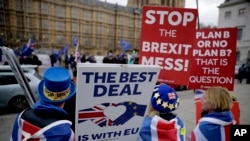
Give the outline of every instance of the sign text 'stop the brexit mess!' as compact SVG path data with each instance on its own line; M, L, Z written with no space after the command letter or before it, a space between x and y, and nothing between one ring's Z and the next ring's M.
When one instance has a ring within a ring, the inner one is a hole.
M140 63L144 65L159 65L161 68L161 70L158 81L163 82L175 84L188 84L188 75L190 70L189 66L190 62L189 59L192 54L191 50L195 36L195 31L197 15L197 10L195 9L174 8L164 7L154 7L146 6L143 8L142 29L141 35L140 54Z

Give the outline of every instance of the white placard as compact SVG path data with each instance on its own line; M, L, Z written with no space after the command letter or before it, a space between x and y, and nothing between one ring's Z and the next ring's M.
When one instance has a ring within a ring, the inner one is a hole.
M75 133L77 141L134 141L138 136L139 130L147 110L148 105L159 74L160 66L140 65L103 64L95 63L78 63L77 70L76 114Z

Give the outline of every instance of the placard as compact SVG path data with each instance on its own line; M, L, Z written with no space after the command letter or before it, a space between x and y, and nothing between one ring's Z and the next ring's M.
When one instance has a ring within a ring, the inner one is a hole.
M170 84L174 84L187 85L189 76L190 68L190 59L192 56L192 49L195 36L196 24L198 13L197 9L177 8L168 7L148 6L144 6L143 9L142 21L141 38L139 59L139 63L145 65L158 65L162 67L160 72L158 81Z
M79 63L77 67L77 81L76 104L76 117L75 130L76 140L81 141L93 141L91 140L100 141L134 141L138 136L139 130L147 110L154 87L160 71L160 67L155 65L123 65L119 64Z
M236 58L236 48L237 28L217 28L215 29L200 29L196 31L195 45L193 49L192 58L192 70L190 74L189 81L189 89L206 89L212 86L220 86L225 87L229 90L234 90L234 77Z

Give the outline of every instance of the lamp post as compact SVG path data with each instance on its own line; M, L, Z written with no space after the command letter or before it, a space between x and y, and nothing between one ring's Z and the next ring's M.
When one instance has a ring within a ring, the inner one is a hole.
M45 35L42 35L42 37L41 48L45 47L43 45L45 37L46 39Z
M134 28L138 28L136 24L137 24L137 15L140 15L141 13L140 9L137 7L136 7L133 12L134 16ZM135 43L136 42L136 38L134 37L133 43L134 42ZM134 35L134 36L137 34L135 33L136 31L135 29L133 33ZM135 48L138 48L138 45L136 44Z
M115 25L114 39L114 51L116 51L117 39L117 15L118 5L116 1L115 10L115 23L114 27Z
M198 29L200 29L199 14L199 5L198 7L199 3L198 5L198 0L196 0L196 4L198 12Z

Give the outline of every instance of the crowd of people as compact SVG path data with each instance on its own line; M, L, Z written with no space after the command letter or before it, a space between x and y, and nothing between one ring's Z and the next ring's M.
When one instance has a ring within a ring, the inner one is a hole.
M73 52L69 55L65 55L63 59L53 54L50 55L51 67L54 67L56 62L57 62L58 60L60 65L62 60L63 60L64 66L66 69L70 69L72 72L73 76L73 80L75 80L77 73L77 63L97 63L97 61L94 55L88 55L82 54L78 52L75 55L75 52ZM107 52L106 56L103 57L102 63L121 64L138 64L139 59L137 53L132 53L131 57L129 58L128 59L128 54L125 52L121 52L116 54L111 51L111 50Z
M116 55L114 55L112 51L108 51L106 56L104 57L102 62L104 63L108 63L123 64L138 64L139 59L137 55L137 53L132 53L131 57L132 58L128 59L128 55L124 52L122 52Z
M206 90L201 100L202 102L202 117L190 135L186 135L185 123L182 120L174 111L178 108L181 102L177 93L171 86L162 83L156 85L151 95L151 99L149 99L148 111L142 122L137 141L169 140L174 141L183 141L187 140L196 141L228 141L230 134L228 129L230 125L234 124L234 120L233 115L230 109L232 105L232 98L228 90L222 87L211 87ZM73 109L75 109L75 103L76 85L71 80L71 76L68 70L63 67L51 67L45 71L43 80L38 84L38 94L40 98L34 105L33 107L29 108L18 114L14 124L11 139L13 141L40 139L63 141L65 140L70 141L74 141L74 132L75 114Z
M79 53L75 54L73 51L71 54L64 57L64 66L53 66L57 61L61 61L61 59L52 54L50 55L51 67L46 70L43 75L43 79L38 86L38 94L40 98L31 108L26 109L17 115L12 132L11 140L16 141L38 139L42 139L62 141L66 140L69 141L74 140L75 125L75 110L75 103L76 85L74 80L72 82L71 75L67 69L71 69L75 78L77 74L76 66L78 62L85 63L96 63L95 56L91 55L86 56ZM185 124L182 120L175 112L178 108L181 102L177 92L169 85L161 83L156 85L149 100L148 110L142 122L138 136L137 141L167 140L178 141L183 141L187 140L192 141L228 141L230 134L228 130L229 126L235 124L231 109L233 102L232 97L227 89L220 87L212 87L207 89L201 99L202 107L202 112L200 113L202 117L190 135L186 135L186 129ZM127 53L121 52L115 55L112 51L108 51L106 57L105 55L101 63L128 64L138 64L138 57L132 55L131 59L128 59ZM38 58L34 52L30 57L20 57L19 60L20 64L29 64L40 65L43 63ZM241 72L248 71L243 64L239 70L239 76L238 78L241 84L243 78Z

